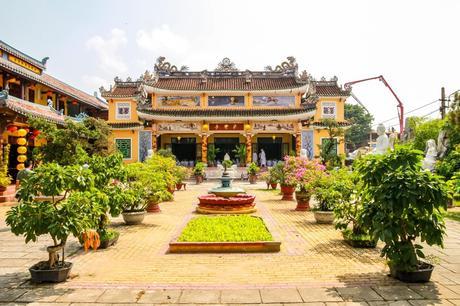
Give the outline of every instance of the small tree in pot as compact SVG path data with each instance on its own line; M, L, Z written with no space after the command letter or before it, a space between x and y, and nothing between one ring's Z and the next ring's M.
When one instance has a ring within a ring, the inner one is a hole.
M36 241L40 235L48 234L54 242L52 246L47 247L48 261L42 261L34 265L29 269L33 280L37 282L61 282L66 280L73 264L65 261L65 248L68 237L72 235L78 238L83 235L87 247L89 239L95 249L99 246L97 234L87 232L97 227L98 216L102 213L108 199L106 195L94 187L94 176L91 171L81 166L60 166L54 163L49 163L36 168L33 174L23 181L19 193L21 201L18 206L12 208L7 214L6 223L11 227L11 231L16 235L24 235L26 242ZM34 198L39 195L47 196L47 201L35 201Z
M193 174L194 174L196 180L196 184L199 184L203 182L204 173L205 165L205 164L201 162L197 162L193 170Z
M256 184L257 182L257 175L260 170L260 168L253 162L249 164L247 171L249 175L249 182L252 184Z
M342 191L337 186L336 176L334 172L329 173L325 173L318 176L312 184L314 189L314 195L317 201L318 205L312 209L314 212L314 216L317 223L328 224L332 224L334 220L334 216L333 212L335 204L342 199Z
M430 279L433 268L431 264L421 261L420 258L425 258L421 245L414 243L417 238L429 245L443 246L443 238L445 231L442 210L446 209L448 192L445 182L438 176L421 169L422 152L401 147L385 155L374 155L363 158L356 166L370 201L364 204L362 216L364 224L369 224L373 235L385 243L381 255L387 258L392 276L406 282L424 282Z
M141 224L145 216L147 203L145 199L147 194L145 186L140 182L132 182L123 188L122 194L124 199L123 210L122 215L124 220L127 225L134 225Z
M177 179L176 188L177 190L181 190L184 185L184 181L188 179L190 177L191 173L190 169L186 167L182 166L177 166L176 171L176 175Z

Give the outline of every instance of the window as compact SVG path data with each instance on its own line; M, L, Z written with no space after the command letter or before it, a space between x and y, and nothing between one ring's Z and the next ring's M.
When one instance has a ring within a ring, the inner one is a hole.
M132 157L132 152L131 139L129 138L125 138L127 139L115 139L115 142L116 146L123 156L123 159L131 159Z
M328 151L328 155L337 155L338 153L338 143L337 139L333 139L333 143L331 145L331 140L328 138L322 138L321 141L321 149L324 153L326 149Z
M322 118L336 118L336 106L335 102L322 102Z
M127 119L127 120L131 119L131 104L128 102L118 102L120 103L116 103L116 119L121 119L119 120Z

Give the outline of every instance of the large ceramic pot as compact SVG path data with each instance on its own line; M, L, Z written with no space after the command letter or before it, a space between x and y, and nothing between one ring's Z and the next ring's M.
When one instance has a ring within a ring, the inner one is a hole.
M250 184L256 184L257 182L257 175L253 174L249 175L249 180Z
M7 186L0 186L0 192L5 192L7 190Z
M278 183L274 182L276 183L270 183L270 187L274 190L278 188L277 187Z
M308 211L310 210L310 206L309 204L311 196L311 194L305 191L296 191L295 194L297 205L295 210L298 211Z
M184 185L183 183L177 183L176 186L176 188L178 191L181 190Z
M126 224L129 225L134 225L141 224L145 216L145 211L143 210L141 211L126 211L122 213L123 218Z
M155 201L150 201L147 206L146 209L147 212L152 213L156 213L161 211L160 206L159 208L159 203Z
M395 278L408 283L421 283L430 281L431 276L434 266L430 264L423 262L419 262L419 269L416 271L406 272L408 271L400 271L398 270L390 264L389 266L390 270L390 275Z
M203 181L203 175L195 175L196 184L201 184Z
M105 249L116 244L119 238L120 234L119 232L115 231L113 238L104 240L101 240L100 243L99 249Z
M282 200L290 201L294 200L293 195L295 191L295 186L289 186L281 185Z
M334 220L334 213L331 211L315 211L314 214L315 219L317 223L322 224L332 224Z
M38 283L47 282L51 282L55 283L62 282L66 281L73 265L71 262L64 262L64 264L60 263L60 266L55 269L43 269L43 266L46 266L49 262L43 261L34 265L29 269L31 276L32 282Z
M171 186L167 188L167 191L171 193L172 194L174 194L175 190L175 186Z

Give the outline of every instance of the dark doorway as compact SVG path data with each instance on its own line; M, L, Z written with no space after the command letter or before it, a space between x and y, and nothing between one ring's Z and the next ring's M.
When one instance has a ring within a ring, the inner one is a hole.
M178 138L171 138L171 147L172 153L176 156L176 160L180 162L185 161L191 161L195 162L197 157L196 154L197 147L196 144L196 138L180 138L176 137Z
M219 151L216 155L216 160L219 161L223 161L224 159L225 154L228 153L231 159L231 160L235 161L235 154L233 151L239 143L239 138L235 137L233 138L215 138L214 143L215 148L220 150Z
M257 138L257 148L258 158L262 149L264 150L266 157L266 161L273 160L277 161L282 160L283 151L282 148L283 148L282 137L261 137Z

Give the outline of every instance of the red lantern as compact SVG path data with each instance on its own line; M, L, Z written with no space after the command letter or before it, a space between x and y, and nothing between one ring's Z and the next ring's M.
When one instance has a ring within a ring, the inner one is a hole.
M33 136L37 137L35 136L38 136L41 132L39 130L35 130L32 132Z
M18 127L13 125L9 125L7 128L8 131L12 133L16 132L18 129Z
M78 103L78 102L74 100L73 102L72 100L72 105L77 105Z

